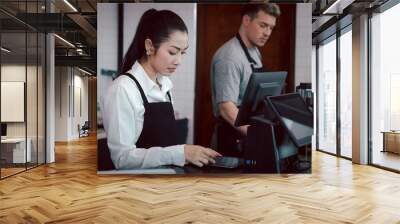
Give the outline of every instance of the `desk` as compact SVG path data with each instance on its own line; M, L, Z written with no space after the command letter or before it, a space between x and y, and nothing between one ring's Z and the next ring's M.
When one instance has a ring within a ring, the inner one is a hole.
M276 172L261 172L254 167L248 166L243 165L237 168L232 169L207 166L202 167L198 167L194 165L186 165L183 167L181 167L170 165L155 168L145 169L137 169L115 170L103 170L97 171L97 174L104 175L116 174L125 175L131 175L129 174L138 175L145 175L149 174L164 175L178 174L195 175L207 175L211 174L215 175L224 174L224 175L229 174L257 174L278 173ZM311 173L311 166L304 170L297 167L286 167L283 173ZM311 156L306 159L311 163ZM306 158L299 158L303 160Z
M131 175L129 174L138 175L143 175L154 174L158 175L185 174L189 174L189 175L193 174L197 175L200 174L234 174L247 173L244 168L229 169L209 167L197 167L190 165L184 167L172 166L164 166L159 168L149 169L141 169L119 170L113 170L101 171L97 171L97 174L104 175L114 174L123 175Z
M2 158L6 160L6 163L20 163L31 162L31 148L32 142L30 138L28 138L25 142L25 138L8 138L4 139L1 139L1 154ZM25 145L26 141L28 143L25 152Z
M97 171L97 174L102 175L131 175L129 174L138 175L158 174L165 175L178 174L178 175L182 174L189 175L207 175L211 174L216 175L224 174L222 175L231 174L254 174L259 173L266 174L265 172L261 172L253 171L247 167L240 167L232 169L204 166L206 167L199 167L192 165L188 165L181 167L169 165L170 166L163 166L155 168L147 169L139 169L115 170ZM292 171L288 173L301 173L299 172ZM306 171L302 173L307 173Z
M400 154L400 131L384 131L380 133L383 133L383 148L382 152L390 152Z

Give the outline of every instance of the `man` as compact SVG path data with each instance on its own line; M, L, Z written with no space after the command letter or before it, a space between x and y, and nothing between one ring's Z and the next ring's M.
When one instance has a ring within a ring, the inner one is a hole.
M218 119L217 125L214 131L212 147L227 155L237 156L237 152L233 149L237 148L238 139L247 135L247 131L248 125L236 127L234 125L242 99L250 77L253 72L259 72L264 71L261 56L258 47L263 47L268 40L276 24L276 20L280 15L280 9L276 4L270 3L264 4L250 4L243 7L241 24L237 35L232 38L219 48L212 59L211 68L211 75L212 95L214 116Z

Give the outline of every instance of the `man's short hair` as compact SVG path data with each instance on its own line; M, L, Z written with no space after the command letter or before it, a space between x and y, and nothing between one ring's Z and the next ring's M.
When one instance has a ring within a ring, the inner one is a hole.
M262 11L276 18L278 18L279 17L281 13L280 9L278 5L274 3L265 3L263 4L247 4L242 10L242 18L244 15L248 15L251 19L254 19L259 11Z

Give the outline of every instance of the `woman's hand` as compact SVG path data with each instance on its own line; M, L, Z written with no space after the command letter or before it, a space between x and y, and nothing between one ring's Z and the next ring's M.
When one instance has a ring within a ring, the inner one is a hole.
M215 157L222 156L222 155L215 151L211 149L196 145L184 145L184 149L185 159L186 161L195 165L201 167L204 165L206 165L211 162L211 163L215 163Z

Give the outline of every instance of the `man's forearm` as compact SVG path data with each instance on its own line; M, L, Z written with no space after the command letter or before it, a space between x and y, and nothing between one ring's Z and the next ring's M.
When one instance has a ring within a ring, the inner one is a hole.
M235 127L235 125L234 124L238 113L238 109L234 103L230 102L224 102L220 104L219 105L219 111L222 118L226 121L232 126Z
M238 112L239 110L233 102L224 102L220 104L219 105L219 110L221 117L233 127L243 134L243 135L247 135L247 125L238 127L235 126L236 116L237 118Z

